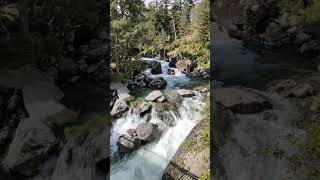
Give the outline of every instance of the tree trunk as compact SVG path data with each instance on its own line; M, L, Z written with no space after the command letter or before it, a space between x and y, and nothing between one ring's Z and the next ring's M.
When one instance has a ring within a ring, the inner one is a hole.
M175 23L173 15L172 17L171 15L173 23L173 27L175 39L176 41L177 39L176 27Z

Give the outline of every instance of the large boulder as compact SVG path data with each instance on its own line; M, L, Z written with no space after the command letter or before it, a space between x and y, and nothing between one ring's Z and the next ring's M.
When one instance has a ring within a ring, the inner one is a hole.
M223 105L226 108L231 110L232 112L236 113L245 114L254 113L258 113L268 109L272 109L272 104L264 97L262 95L250 90L251 89L247 89L232 87L228 87L230 88L222 88L216 89L214 93L216 103Z
M151 61L149 64L150 69L151 67L151 73L154 74L161 74L162 73L161 64L161 63L156 61Z
M149 123L141 123L136 127L135 131L137 135L137 138L141 140L143 142L141 143L149 142L155 139L157 134L157 126L155 124Z
M129 136L127 135L121 135L118 139L117 143L118 147L118 154L120 158L123 158L125 155L130 153L136 150L140 147L141 143L141 142L138 138Z
M143 116L147 113L151 111L152 107L152 105L150 103L144 102L140 104L135 110L135 112L142 116Z
M165 88L165 87L167 84L166 80L161 77L157 77L155 78L150 82L149 87L155 89L161 89Z
M161 91L159 90L154 90L145 97L145 100L150 102L154 102L159 101L157 102L162 102L166 99L165 98Z
M294 88L293 88L291 92L292 92L292 94L294 97L303 98L309 95L312 95L314 91L312 86L310 84L304 83L302 84L300 84Z
M35 101L31 104L28 105L28 109L29 117L20 121L15 133L12 141L9 146L7 155L4 160L5 165L12 171L28 176L33 175L38 171L40 166L44 161L48 159L52 152L56 150L59 142L53 129L55 127L59 127L63 126L68 123L74 122L77 116L75 113L67 109L62 105L57 102L50 100L45 101Z
M141 123L134 129L128 129L127 132L128 135L124 134L120 135L117 141L118 149L118 154L121 158L125 156L125 154L131 153L132 152L138 149L140 146L152 141L156 138L159 132L157 125L150 123Z
M113 118L118 118L122 116L122 114L128 110L128 106L126 102L125 101L121 99L117 99L110 113Z
M177 91L177 92L180 96L185 97L191 97L195 95L191 90L184 89L180 89L178 90Z

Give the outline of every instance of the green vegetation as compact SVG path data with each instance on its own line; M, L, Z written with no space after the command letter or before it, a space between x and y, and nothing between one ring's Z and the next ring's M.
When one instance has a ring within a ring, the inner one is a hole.
M199 177L199 180L210 180L210 169L209 169Z
M210 98L207 98L206 105L204 109L204 112L206 117L203 121L202 128L200 132L200 142L202 149L206 148L210 148ZM208 95L209 97L211 96L209 95Z
M290 14L302 16L303 20L306 22L319 21L320 19L320 1L316 0L282 0L280 1L279 2L279 6L283 12L289 12Z
M142 56L152 56L189 58L190 59L196 60L197 64L205 68L209 68L210 64L210 36L209 32L210 24L209 16L210 8L210 0L203 0L196 3L191 0L177 0L173 1L165 0L152 1L147 7L142 0L129 1L119 0L111 0L111 10L111 61L113 64L111 68L113 73L121 76L130 77L133 75L132 71L137 71L141 70L141 66L135 66L138 62L136 59Z
M320 19L320 1L316 0L315 0L313 4L306 8L305 17L306 15L306 21L319 21Z

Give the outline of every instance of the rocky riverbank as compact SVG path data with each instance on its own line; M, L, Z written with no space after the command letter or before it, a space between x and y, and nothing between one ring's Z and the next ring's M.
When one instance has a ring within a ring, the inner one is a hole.
M319 50L320 52L319 35L320 22L305 22L305 13L307 4L295 4L295 11L285 11L281 5L279 0L257 1L259 0L237 1L230 0L228 1L216 1L214 6L216 11L214 15L217 22L222 23L228 33L231 37L243 40L246 44L260 45L273 48L277 48L290 45L296 47L298 54L309 55L317 61L319 60ZM229 12L232 11L231 15L224 12Z
M24 66L17 69L7 70L0 71L0 88L1 110L0 114L2 120L0 125L1 167L1 175L7 179L86 179L105 179L108 173L107 162L109 155L107 147L108 145L109 129L106 121L92 117L85 117L87 112L83 105L79 108L79 104L89 103L79 99L84 94L74 93L80 95L76 97L78 105L74 106L70 99L71 95L69 89L83 83L88 79L95 82L90 84L91 91L102 84L106 84L107 72L106 61L105 61L107 49L105 32L103 31L96 38L91 40L87 45L82 44L79 48L73 47L69 44L69 52L58 56L52 56L44 59L38 63ZM77 92L88 87L79 86ZM74 36L71 36L70 44L75 41ZM105 92L105 87L99 91Z
M111 133L111 149L112 153L111 174L111 178L117 178L130 177L133 179L158 179L162 177L163 171L182 142L189 133L196 122L200 121L200 108L203 103L204 97L208 95L209 89L204 87L191 88L191 81L196 81L187 76L187 73L167 62L152 58L142 58L140 62L145 63L147 69L137 74L125 84L115 83L111 84L113 95L111 104L111 115L113 119ZM131 165L136 163L140 163L139 168ZM157 163L153 163L153 159L157 159ZM123 172L122 168L130 168Z

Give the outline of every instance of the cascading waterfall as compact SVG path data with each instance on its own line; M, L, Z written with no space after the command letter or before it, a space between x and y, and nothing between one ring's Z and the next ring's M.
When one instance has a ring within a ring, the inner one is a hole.
M150 123L157 124L160 128L162 132L161 136L157 138L157 140L141 147L134 152L128 155L123 159L119 160L116 158L117 150L117 144L116 146L117 139L121 134L125 134L127 129L135 128L144 120L137 114L135 114L131 108L126 115L114 121L111 131L110 144L111 142L111 154L112 160L110 172L110 180L122 180L126 179L135 180L157 180L161 179L164 170L176 152L180 145L188 135L201 117L201 113L200 111L204 104L202 94L195 92L195 96L191 98L184 98L177 112L171 111L175 120L176 125L172 127L169 127L162 122L154 108L152 110ZM157 61L161 63L162 69L162 74L152 75L149 68L144 73L152 78L157 77L163 77L167 82L166 90L172 91L179 86L185 85L189 82L189 78L185 74L181 73L178 69L174 68L175 75L168 75L167 70L169 67L167 62L165 62L151 58L146 58L143 60L152 61Z

